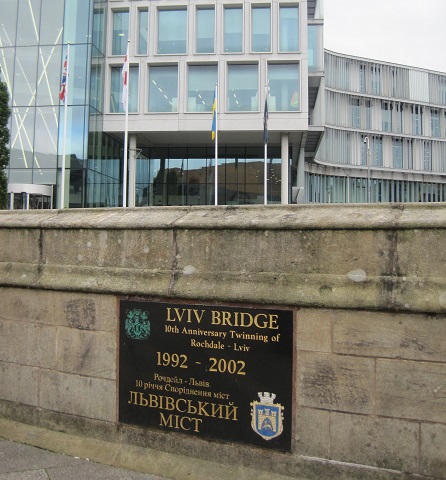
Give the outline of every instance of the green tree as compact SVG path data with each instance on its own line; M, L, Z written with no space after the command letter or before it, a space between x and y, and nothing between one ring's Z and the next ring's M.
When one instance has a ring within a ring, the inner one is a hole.
M9 97L6 85L6 83L0 81L0 209L7 209L7 180L5 171L9 161L9 150L8 146L10 137L8 127L10 113L10 109L8 105Z

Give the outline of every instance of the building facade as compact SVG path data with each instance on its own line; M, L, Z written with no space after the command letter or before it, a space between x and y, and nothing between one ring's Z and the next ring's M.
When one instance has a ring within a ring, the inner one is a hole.
M128 166L127 206L215 204L264 204L279 203L420 202L444 201L446 193L446 74L323 51L323 3L319 0L228 1L180 0L167 3L162 0L0 0L2 15L0 30L0 55L1 79L6 82L11 95L10 160L7 173L11 192L11 205L36 207L61 205L60 193L65 108L58 98L64 54L70 42L66 136L65 207L110 207L123 205L124 135L126 120L122 104L122 67L129 48ZM218 123L217 148L211 136L213 94L217 85ZM266 151L264 141L265 96L268 100L268 141ZM215 196L215 173L219 179ZM266 193L264 186L264 170L267 175Z
M306 163L306 201L311 203L388 202L446 202L446 74L334 53L325 51L325 133L314 162Z
M266 196L268 203L288 203L300 171L300 181L303 186L305 156L314 156L323 132L323 112L316 113L323 67L322 31L323 21L318 1L229 2L211 3L200 1L122 1L66 0L58 3L57 13L49 0L0 0L6 19L1 36L2 73L11 93L11 157L8 172L9 184L52 184L57 188L60 183L64 108L58 98L62 61L68 41L70 45L67 118L65 207L122 206L123 152L125 116L121 101L122 84L121 71L128 46L130 65L128 128L129 136L129 206L214 204L215 157L218 157L218 204L265 203L263 172L266 157L268 179ZM213 93L217 84L218 154L211 136ZM268 142L266 156L263 141L266 86L268 84Z

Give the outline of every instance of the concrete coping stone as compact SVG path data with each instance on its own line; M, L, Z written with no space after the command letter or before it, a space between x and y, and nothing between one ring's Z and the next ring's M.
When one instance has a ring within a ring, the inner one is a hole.
M446 204L420 204L381 204L365 205L361 204L335 205L287 205L215 206L155 207L78 209L50 210L17 210L0 212L0 228L81 229L135 230L150 229L201 229L292 230L359 230L440 229L446 229Z

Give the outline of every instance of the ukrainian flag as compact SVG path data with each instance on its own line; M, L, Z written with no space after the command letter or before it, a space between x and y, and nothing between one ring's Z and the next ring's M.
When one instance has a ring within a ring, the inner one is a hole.
M214 140L216 136L217 124L217 87L216 85L214 92L213 102L212 107L212 140Z

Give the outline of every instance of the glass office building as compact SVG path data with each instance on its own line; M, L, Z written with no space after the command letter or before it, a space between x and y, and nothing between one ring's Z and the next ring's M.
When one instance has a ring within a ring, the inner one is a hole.
M129 206L214 204L215 196L215 174L218 173L218 204L247 204L264 203L266 194L268 203L288 203L299 176L302 185L304 156L313 156L323 132L322 114L313 115L323 70L322 27L323 21L318 0L305 2L275 1L259 4L204 4L198 1L181 1L167 4L162 1L67 0L59 2L47 0L0 0L1 11L0 48L1 79L7 83L11 99L10 160L7 172L9 184L27 191L27 185L53 185L55 200L60 194L65 108L58 98L63 62L68 42L70 46L66 138L65 207L121 206L123 202L123 155L125 116L121 102L122 86L121 71L128 44L130 57L128 122L129 142ZM218 144L217 154L211 136L213 94L217 84ZM266 87L268 83L268 144L266 154L263 140ZM310 26L313 33L311 63L308 57L308 39ZM264 187L264 165L268 176L266 193ZM311 125L309 117L320 118L317 125Z
M306 201L311 203L418 202L446 202L446 73L431 71L325 51L325 98L326 110L324 138L314 160L306 164Z
M161 0L0 0L0 55L1 79L7 83L11 98L9 188L15 199L10 205L38 207L60 205L65 108L58 98L64 55L70 42L68 90L64 207L111 207L123 205L125 115L122 103L122 66L129 46L129 65L127 206L180 205L240 204L446 201L446 74L324 51L322 2L318 0L204 3L200 0L166 2ZM217 151L211 136L212 106L216 85L218 120ZM265 151L264 136L265 98L268 105L268 143Z

